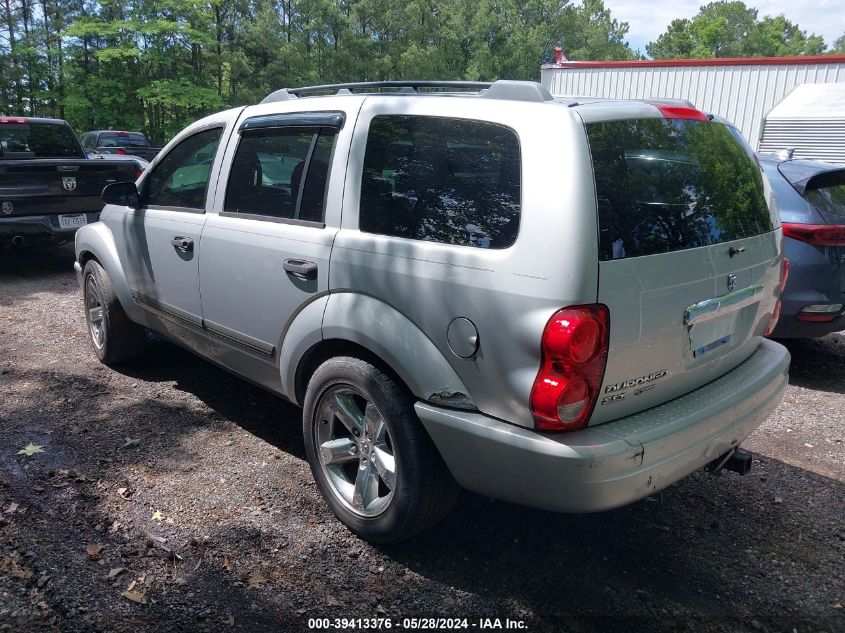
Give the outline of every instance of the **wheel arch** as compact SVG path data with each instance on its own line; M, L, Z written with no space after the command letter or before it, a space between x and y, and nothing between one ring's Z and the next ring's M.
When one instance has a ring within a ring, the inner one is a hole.
M429 338L407 317L388 304L371 296L354 292L336 292L326 297L319 340L315 341L298 357L295 374L288 386L289 393L301 404L304 400L304 395L309 379L320 363L336 355L352 355L366 360L389 374L413 397L436 404L472 410L476 408L465 386L449 362Z
M76 232L75 247L77 261L83 268L92 259L101 265L108 275L123 309L132 320L136 320L141 317L140 309L132 298L131 291L118 255L117 248L110 230L101 221L81 228Z

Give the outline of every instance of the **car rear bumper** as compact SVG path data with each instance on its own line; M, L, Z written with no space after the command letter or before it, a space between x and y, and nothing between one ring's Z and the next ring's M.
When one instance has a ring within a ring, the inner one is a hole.
M663 489L735 447L756 429L779 403L788 383L789 352L781 345L765 339L755 353L743 363L720 378L681 397L648 410L617 420L570 433L542 434L480 414L444 409L419 401L414 407L456 480L469 490L523 505L562 512L592 512L620 507Z
M23 237L23 244L30 243L59 242L71 240L78 228L64 229L59 226L58 215L46 214L44 215L18 216L0 217L0 242L10 242L16 237ZM85 213L88 225L99 220L99 212L89 212ZM82 215L77 212L70 215Z

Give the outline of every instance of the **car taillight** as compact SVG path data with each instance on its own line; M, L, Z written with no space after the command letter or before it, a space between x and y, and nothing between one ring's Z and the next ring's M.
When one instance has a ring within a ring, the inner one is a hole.
M788 258L783 258L782 263L778 295L773 313L765 332L765 336L769 336L773 332L777 325L779 319L781 308L781 298L787 282L789 274L789 268L790 264Z
M126 153L125 149L121 148L118 148L115 153L119 155L126 155Z
M28 118L24 117L14 117L0 116L0 123L23 124L28 124L29 122Z
M826 225L782 223L783 236L795 239L805 242L812 245L833 247L836 246L845 246L845 225Z
M804 306L798 313L796 318L801 321L810 322L830 322L838 319L843 308L843 304L839 303L837 304L815 304Z
M542 358L540 367L531 392L530 405L537 429L562 431L583 428L591 416L599 394L607 360L609 336L609 313L606 306L599 304L562 308L551 317L544 330L541 343Z
M143 174L143 170L139 168L136 167L135 174L135 180L138 180L141 176Z

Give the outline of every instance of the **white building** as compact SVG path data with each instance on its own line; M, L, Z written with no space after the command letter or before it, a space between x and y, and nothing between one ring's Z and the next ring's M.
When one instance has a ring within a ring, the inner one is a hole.
M736 124L755 149L759 148L763 120L772 109L797 87L803 84L845 83L845 55L807 56L772 58L731 58L596 62L582 61L568 61L559 54L556 63L542 65L541 82L555 96L586 96L623 99L670 98L690 100L699 110L719 115Z

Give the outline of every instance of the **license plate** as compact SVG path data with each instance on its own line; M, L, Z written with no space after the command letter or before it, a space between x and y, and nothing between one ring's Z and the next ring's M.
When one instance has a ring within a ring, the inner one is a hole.
M87 224L87 216L84 214L70 214L66 215L58 215L59 227L62 229L74 229Z

